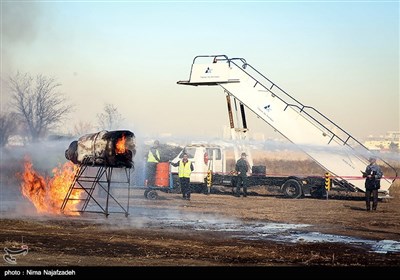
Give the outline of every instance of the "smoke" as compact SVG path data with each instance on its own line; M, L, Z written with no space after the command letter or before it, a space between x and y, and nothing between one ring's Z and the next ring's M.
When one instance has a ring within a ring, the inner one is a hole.
M18 54L22 49L29 48L35 41L40 31L43 12L41 3L34 1L30 2L12 1L1 1L0 5L1 31L1 75L0 79L1 102L1 108L2 112L5 108L5 104L9 102L9 96L5 94L8 92L7 83L8 77L19 70L21 70L17 68L20 63L18 60Z
M10 1L6 2L2 2L3 33L3 38L11 43L31 43L35 39L37 31L38 25L38 19L41 15L41 10L39 2L15 2Z
M152 228L158 230L162 229L193 228L198 230L207 229L215 229L213 230L223 229L227 230L227 225L235 224L239 229L242 222L240 219L230 218L214 213L210 213L196 212L180 210L181 207L185 207L184 203L187 203L179 199L174 199L171 201L149 201L141 197L134 196L135 201L137 204L130 209L130 216L127 218L122 215L113 214L112 218L104 219L98 217L95 219L97 223L101 224L106 230L122 230L134 228L137 229L143 228L147 229ZM170 197L164 200L171 200L171 195ZM156 204L162 204L159 206Z
M27 155L32 162L34 169L44 176L52 176L52 169L66 162L65 155L65 151L73 139L68 139L48 141L21 146L16 145L5 147L0 150L0 214L29 215L36 213L35 209L31 203L21 195L21 179L16 175L22 173L24 169L24 159ZM173 159L185 145L195 142L219 144L227 149L232 149L235 143L231 141L212 137L206 138L176 137L168 135L159 135L159 137L140 137L140 133L136 133L136 144L137 152L134 158L134 167L131 171L130 185L131 191L143 187L145 172L145 159L149 148L153 143L155 139L160 141L160 147L164 148L168 155L163 158L165 161ZM267 164L267 169L279 173L278 168L283 168L283 166L272 166L274 160L284 160L293 161L307 159L309 157L300 149L303 148L289 142L272 140L262 141L257 141L253 140L248 143L254 152L252 157L264 158L268 159ZM154 210L145 215L143 212L146 206L131 205L135 208L130 208L130 213L137 211L144 218L141 220L136 218L133 222L136 227L147 223L150 218L161 214ZM383 153L379 155L383 159L396 162L395 168L399 166L400 158L399 153ZM126 193L127 186L126 185L112 185L113 189L118 190L120 196L113 194L119 200L126 202ZM130 199L138 199L146 201L143 194L144 191L138 190ZM114 174L116 179L124 179L123 174L119 174L116 170ZM326 147L315 146L310 148L325 151ZM299 171L291 168L290 172L294 174L303 174ZM299 167L306 164L298 162ZM173 213L179 217L180 213ZM310 150L309 146L304 148ZM278 165L280 161L276 161Z
M41 2L14 2L10 1L6 2L1 1L2 34L2 61L3 71L7 72L10 71L14 71L13 66L13 61L14 55L13 50L23 47L27 47L34 42L40 29L40 21L42 14Z
M22 196L21 189L21 180L20 175L24 170L24 161L26 157L33 163L34 169L44 176L51 176L51 170L55 167L66 162L64 153L70 142L70 140L64 140L60 141L49 141L31 144L24 146L7 146L0 149L0 213L3 215L31 215L37 212L31 203L27 199Z

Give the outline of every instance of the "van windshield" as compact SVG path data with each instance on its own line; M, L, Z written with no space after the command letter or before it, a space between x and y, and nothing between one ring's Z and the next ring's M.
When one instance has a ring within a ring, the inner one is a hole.
M189 159L193 159L196 151L196 148L185 148L185 150L180 154L179 158L183 158L183 154L185 153L187 154Z

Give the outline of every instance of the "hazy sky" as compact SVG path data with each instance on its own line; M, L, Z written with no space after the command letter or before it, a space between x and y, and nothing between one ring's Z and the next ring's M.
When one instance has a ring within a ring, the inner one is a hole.
M399 1L338 2L210 1L7 1L1 0L1 110L6 110L9 96L5 83L8 77L18 71L55 77L62 85L62 90L76 108L70 119L62 128L63 132L69 132L78 121L96 123L96 115L101 113L105 103L113 103L126 121L121 129L130 129L137 135L157 135L170 132L175 135L221 135L223 127L229 125L224 94L221 87L192 87L177 85L177 80L188 80L193 58L197 55L225 54L229 57L241 57L305 105L313 106L357 138L382 134L389 130L400 130L399 65ZM266 137L277 137L267 126L248 112L248 126L253 131L266 133Z

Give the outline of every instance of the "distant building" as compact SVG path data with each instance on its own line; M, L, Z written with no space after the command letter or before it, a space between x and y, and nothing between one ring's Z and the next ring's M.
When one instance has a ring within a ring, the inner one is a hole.
M371 150L382 151L400 151L400 131L388 131L384 136L378 137L370 136L367 141L364 142L364 146Z

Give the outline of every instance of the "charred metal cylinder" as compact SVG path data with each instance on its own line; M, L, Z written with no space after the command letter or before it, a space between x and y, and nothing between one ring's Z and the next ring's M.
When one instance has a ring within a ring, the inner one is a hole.
M127 130L109 131L104 130L97 133L84 135L76 141L73 141L65 152L65 157L75 164L85 164L95 166L122 167L133 168L133 159L136 153L136 145L135 136L132 132Z

